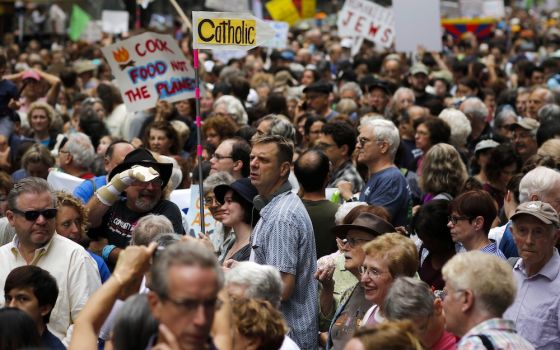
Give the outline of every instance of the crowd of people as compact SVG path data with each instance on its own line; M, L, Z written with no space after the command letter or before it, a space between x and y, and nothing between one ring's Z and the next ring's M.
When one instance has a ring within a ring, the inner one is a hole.
M32 38L24 44L5 34L0 51L0 281L0 349L220 349L351 349L560 349L560 258L557 240L560 228L560 26L558 12L547 13L513 8L485 39L468 32L459 38L443 35L443 52L396 53L365 41L354 56L351 45L327 24L291 27L287 49L252 48L243 58L220 62L211 51L200 51L202 127L197 131L194 98L173 103L161 99L153 109L130 113L99 49L114 39L107 36L97 43L48 44ZM182 208L172 198L173 192L202 185L204 209L212 218L205 231L195 235L187 214L200 208ZM54 191L52 174L61 174L78 184L69 191ZM186 57L193 58L189 31L175 34ZM202 160L197 159L197 132L202 132Z

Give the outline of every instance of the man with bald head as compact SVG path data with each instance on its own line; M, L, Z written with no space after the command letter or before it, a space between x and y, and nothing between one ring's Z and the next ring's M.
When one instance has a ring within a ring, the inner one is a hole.
M538 110L546 104L551 104L555 103L554 93L547 88L537 87L531 93L529 97L528 106L528 117L535 119L538 119Z
M294 165L294 172L300 185L300 196L305 207L311 219L313 228L317 254L317 258L333 253L337 250L336 240L332 237L331 230L335 225L334 217L339 205L330 201L325 198L325 191L329 178L329 172L330 164L329 159L323 151L315 149L310 149L300 156Z

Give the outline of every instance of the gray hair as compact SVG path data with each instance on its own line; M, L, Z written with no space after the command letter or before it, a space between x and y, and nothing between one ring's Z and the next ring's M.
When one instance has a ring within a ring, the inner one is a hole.
M223 271L213 251L209 250L203 243L196 241L181 241L168 246L155 260L151 268L151 286L153 291L160 297L164 297L168 296L168 272L171 266L181 265L182 266L194 266L211 269L216 273L218 289L222 288L224 280Z
M228 172L222 171L210 175L203 181L204 195L205 195L213 191L216 186L224 184L229 185L235 181L234 177Z
M526 174L521 180L519 186L519 198L520 204L533 200L530 196L536 195L538 200L542 200L543 196L544 196L551 191L560 186L560 173L547 167L539 166Z
M387 141L389 144L389 155L394 158L398 148L400 141L399 132L397 128L394 123L388 120L380 119L367 120L363 125L373 127L375 139L379 141Z
M483 101L476 97L468 97L461 105L461 109L464 114L471 117L471 118L476 119L485 120L488 116L489 111Z
M471 133L472 129L471 124L469 120L464 113L457 109L451 108L446 108L440 113L438 117L449 124L451 133L449 142L456 147L461 147L465 145L468 137Z
M507 106L497 113L494 119L494 128L497 129L503 126L505 122L505 118L514 117L517 121L517 115L515 111L512 106Z
M342 86L339 91L339 93L341 96L343 92L347 90L355 93L356 97L361 99L363 94L361 89L359 85L355 82L348 82L343 85Z
M516 284L513 277L512 268L506 261L494 255L475 250L456 254L445 264L442 270L442 274L446 284L451 286L454 290L471 290L476 300L475 306L478 311L488 313L494 317L501 317L510 305L514 302L516 293Z
M8 209L18 209L16 202L20 195L26 193L41 194L48 191L51 196L52 200L52 207L54 208L57 200L56 195L53 190L49 184L45 179L36 177L26 177L14 184L13 188L9 192L7 197L7 201Z
M552 121L556 121L560 120L560 106L556 104L545 104L539 109L537 113L538 119L541 124L547 122Z
M173 226L170 220L166 217L162 215L149 214L142 217L138 220L136 225L133 229L131 233L132 234L131 245L139 245L148 246L158 235L169 232L173 232L174 230Z
M245 287L245 298L251 298L260 299L268 301L277 308L280 307L282 292L282 282L280 273L275 267L267 265L260 265L256 263L248 261L238 262L232 269L227 271L226 276L226 285L235 284Z
M344 203L340 205L335 214L335 224L338 225L343 224L344 219L349 212L356 207L364 205L365 206L369 205L368 204L367 202L351 201L353 202L344 202Z
M398 100L396 99L400 96L399 95L407 93L413 97L413 101L415 101L415 97L414 92L412 89L405 87L399 87L395 92L393 95L393 100Z
M419 279L410 277L398 277L393 283L384 301L384 308L385 316L390 320L395 320L412 319L418 317L427 317L432 315L434 310L434 303L435 297L428 284Z
M85 134L80 132L70 134L68 138L66 145L68 153L72 155L75 166L77 166L83 169L89 169L93 163L95 159L95 151L91 141L90 137Z
M232 116L237 125L246 125L248 122L248 116L243 105L236 97L229 95L223 95L214 102L213 108L216 109L217 107L222 105L225 106L227 113Z
M259 124L264 121L271 121L269 135L276 135L281 136L295 143L295 139L296 133L295 128L288 118L281 114L270 114L265 116L259 120Z
M349 98L343 98L337 103L336 107L336 111L342 114L344 114L348 115L358 111L358 107L357 103L353 100Z

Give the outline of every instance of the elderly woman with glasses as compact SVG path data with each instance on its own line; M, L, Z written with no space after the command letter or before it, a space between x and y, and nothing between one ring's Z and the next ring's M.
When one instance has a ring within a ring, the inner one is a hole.
M322 285L320 297L320 311L322 319L331 320L326 343L327 349L342 349L362 322L366 310L370 308L371 302L365 299L365 291L360 283L356 283L351 286L343 293L337 306L333 295L335 282L330 278L322 276L323 272L319 269L316 275ZM347 216L353 216L352 220L345 224L338 225L333 228L333 233L342 240L341 250L344 254L345 260L344 266L358 281L360 277L359 269L364 260L364 253L362 246L381 234L394 231L394 228L386 219L358 207L350 211ZM385 212L377 207L380 213Z

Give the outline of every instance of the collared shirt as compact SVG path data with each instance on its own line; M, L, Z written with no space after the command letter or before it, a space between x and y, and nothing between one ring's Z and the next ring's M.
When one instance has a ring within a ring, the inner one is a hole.
M493 318L480 323L467 332L461 339L457 347L458 350L483 350L487 349L483 344L478 334L485 335L493 345L495 349L531 350L535 348L530 343L517 333L514 322L499 318Z
M260 264L274 266L281 272L295 276L295 284L293 293L289 299L282 302L281 309L290 328L289 336L303 349L317 349L318 316L317 299L317 282L314 278L314 273L317 269L315 244L312 224L308 214L300 198L290 190L275 196L260 212L261 217L252 234L252 250L250 260Z
M491 243L484 247L479 250L486 253L492 254L502 259L507 260L507 259L504 255L499 249L495 241L491 241Z
M536 348L545 350L560 349L560 267L560 256L557 249L553 247L554 251L551 258L540 271L532 276L527 276L523 259L519 259L513 270L514 277L517 282L517 293L515 301L505 313L503 317L513 321L517 326L518 332Z
M101 283L99 272L95 262L83 247L70 240L55 233L50 241L44 246L35 250L35 254L30 264L40 267L46 270L56 279L59 290L58 298L51 314L48 326L50 331L68 346L71 333L70 328L92 294L100 287ZM17 248L19 243L16 235L12 242L0 247L0 287L2 291L7 277L13 268L28 265L26 261ZM1 292L0 305L4 305L4 296Z
M364 182L355 167L351 161L347 161L334 171L329 180L327 187L336 187L339 181L349 181L352 185L352 189L353 193L360 192L364 185Z

